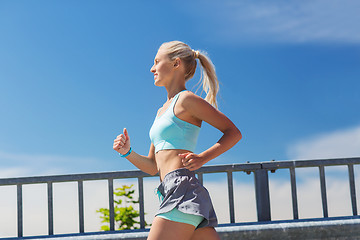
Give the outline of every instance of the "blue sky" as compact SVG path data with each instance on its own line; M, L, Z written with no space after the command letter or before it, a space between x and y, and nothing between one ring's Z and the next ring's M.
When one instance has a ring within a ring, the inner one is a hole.
M156 1L19 1L1 0L0 8L0 177L126 170L135 169L131 164L117 155L112 149L112 141L126 126L130 135L133 149L140 154L147 154L150 144L148 133L157 110L166 99L166 90L153 85L153 75L149 71L158 47L165 41L178 40L186 42L193 48L207 51L215 65L221 85L219 107L241 130L244 138L231 150L207 164L223 164L304 158L339 157L360 156L360 80L360 30L356 23L360 22L360 3L356 1L325 0L307 1L191 1ZM221 135L218 131L205 124L200 134L197 152L202 151L216 142ZM198 71L187 87L191 90L200 77Z

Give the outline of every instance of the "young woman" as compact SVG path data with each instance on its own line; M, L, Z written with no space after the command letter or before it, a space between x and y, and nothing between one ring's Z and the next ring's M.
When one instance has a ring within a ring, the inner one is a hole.
M167 92L167 100L159 110L150 131L151 144L148 156L139 155L131 149L130 138L126 128L114 141L113 148L141 170L152 175L159 173L161 182L157 190L161 203L160 208L153 222L148 238L150 240L188 240L203 239L210 240L219 238L214 228L217 224L216 216L207 190L199 183L193 171L198 169L210 160L215 158L235 145L242 137L237 127L223 114L217 110L216 95L218 91L218 82L214 67L210 59L202 52L193 50L183 42L174 41L163 43L158 50L151 71L154 75L154 85L165 88ZM198 154L194 153L195 148L202 121L206 122L221 131L224 135L212 147ZM184 85L194 75L198 60L202 67L202 77L203 87L207 95L204 99L187 90Z

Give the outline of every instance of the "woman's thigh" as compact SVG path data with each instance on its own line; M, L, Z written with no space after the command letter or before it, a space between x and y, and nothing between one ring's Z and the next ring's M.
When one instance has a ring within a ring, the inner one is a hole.
M147 239L150 240L169 240L167 239L176 240L190 240L192 236L194 233L195 227L192 225L184 223L176 222L165 219L156 216L153 222Z
M196 229L191 239L192 240L205 240L203 239L210 240L220 240L220 238L216 231L213 227L206 227L202 228Z

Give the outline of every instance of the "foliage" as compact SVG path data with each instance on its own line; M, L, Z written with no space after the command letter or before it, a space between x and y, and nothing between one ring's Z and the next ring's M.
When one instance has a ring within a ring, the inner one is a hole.
M140 216L139 211L135 210L133 207L134 204L139 204L139 201L135 200L133 196L135 190L132 190L133 185L130 186L124 185L121 187L115 189L114 194L114 214L115 226L116 230L135 229L140 228L136 226L138 226L141 222L134 220ZM109 209L105 208L101 208L95 212L97 212L101 214L100 218L102 219L101 223L110 223ZM108 231L110 230L109 224L101 226L101 230ZM147 224L145 221L145 227Z

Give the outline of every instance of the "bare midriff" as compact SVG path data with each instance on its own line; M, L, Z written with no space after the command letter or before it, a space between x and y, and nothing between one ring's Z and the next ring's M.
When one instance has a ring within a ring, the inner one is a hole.
M181 158L177 155L183 153L188 153L191 151L179 149L171 149L169 150L161 150L155 154L156 163L159 171L160 179L162 181L166 174L170 172L180 168L184 168Z

